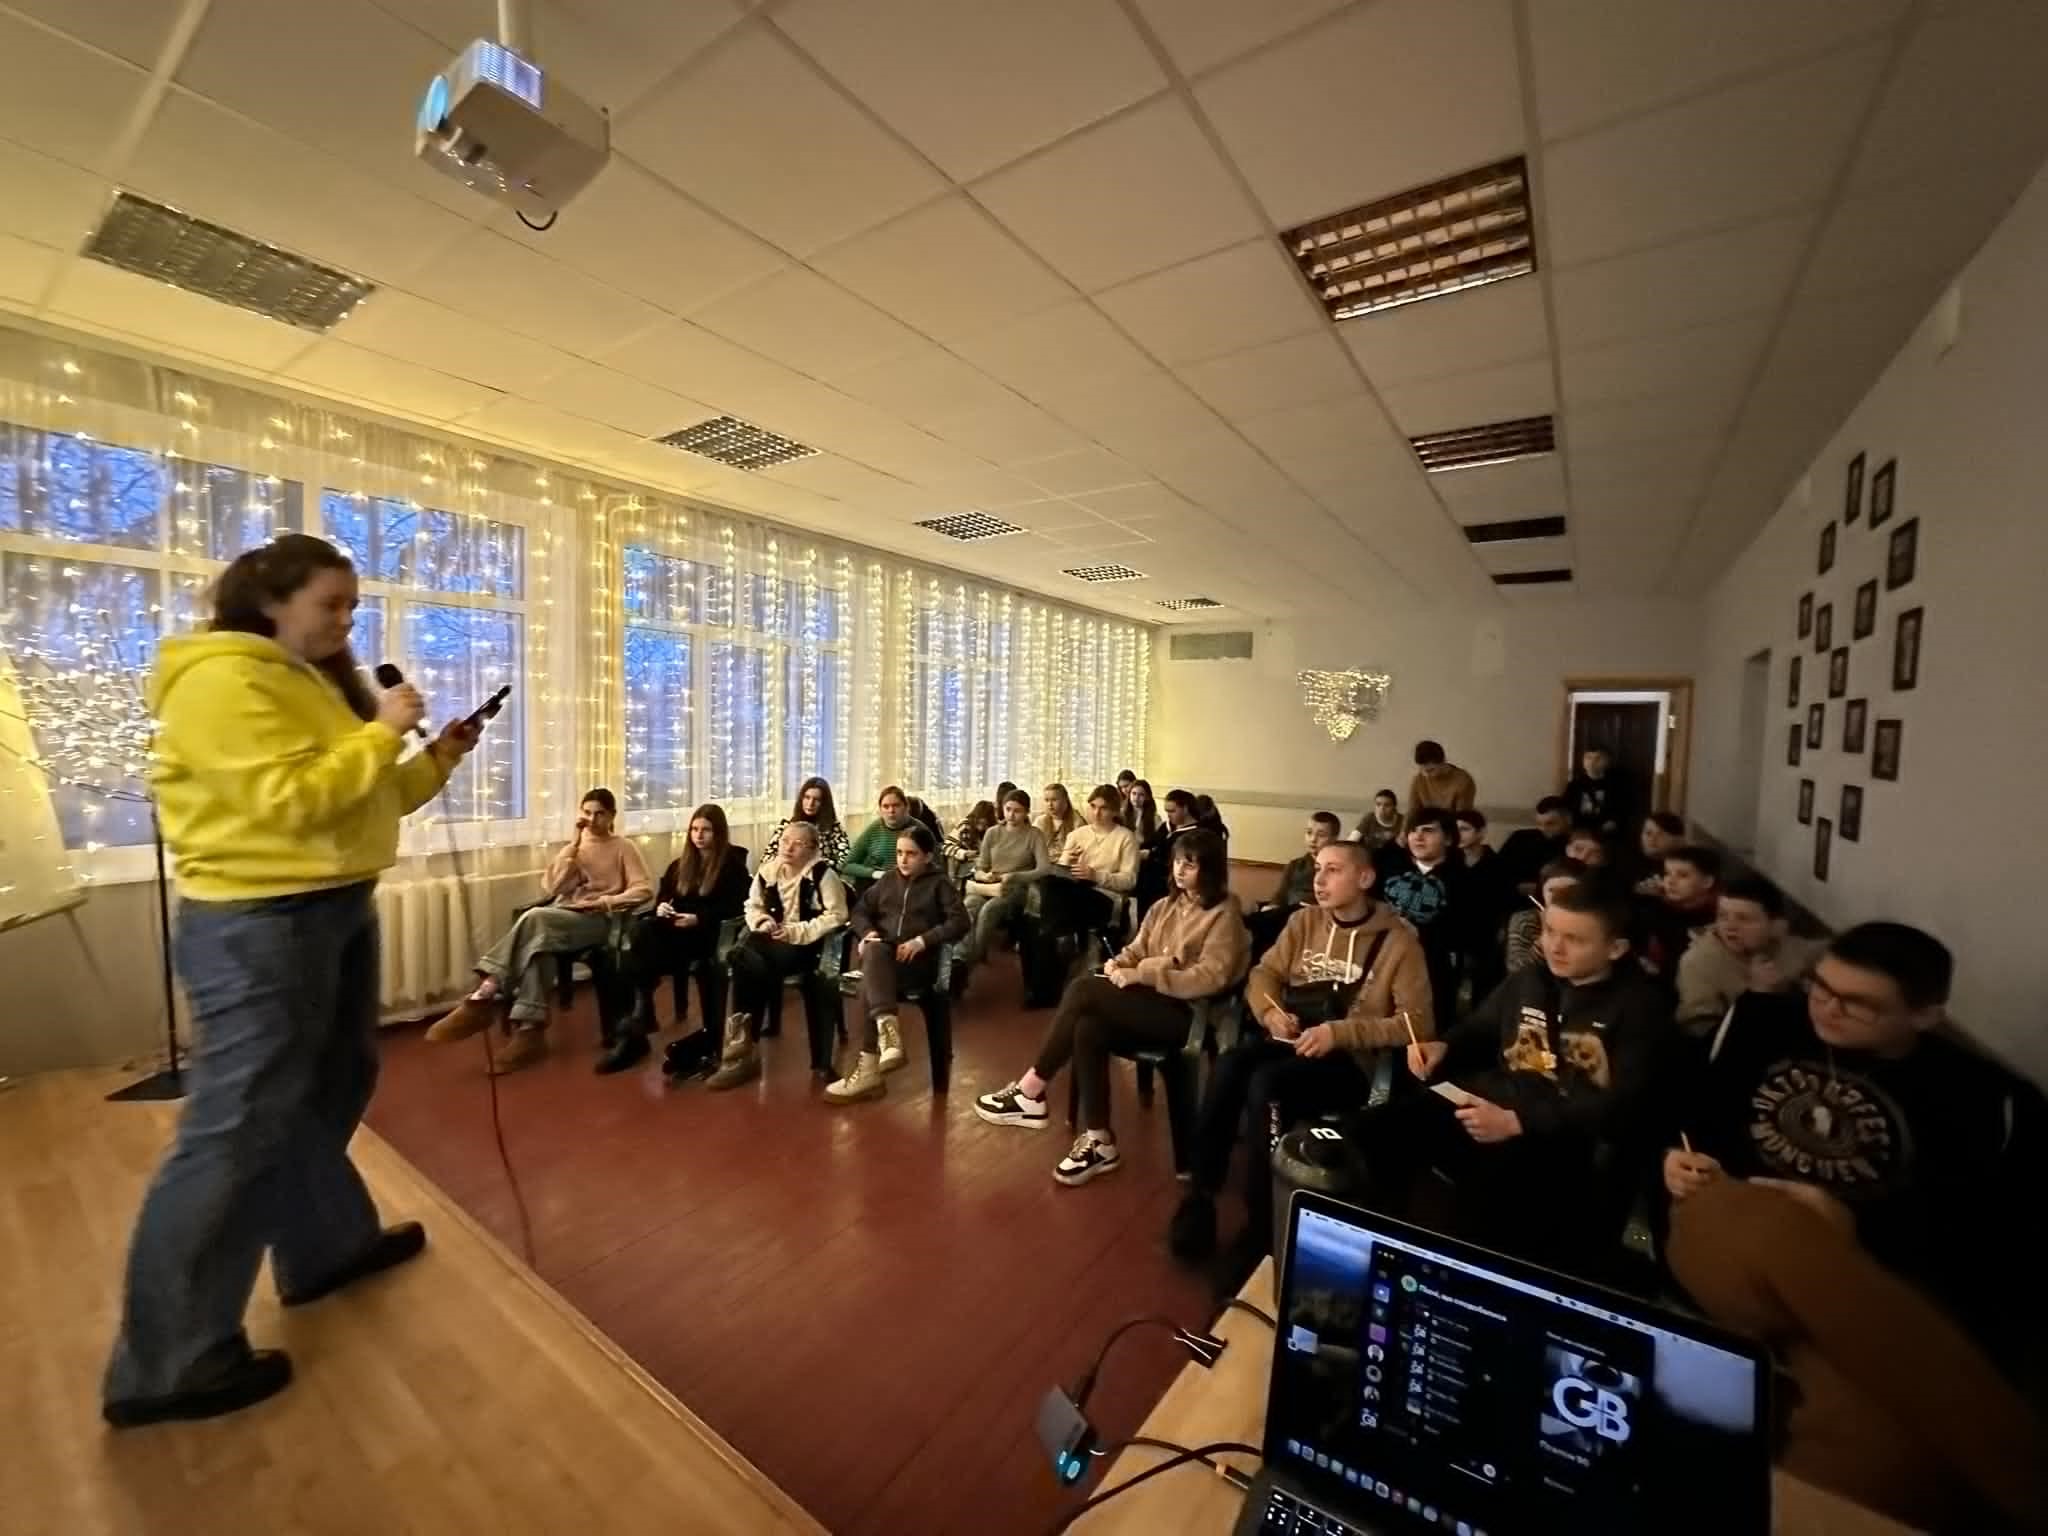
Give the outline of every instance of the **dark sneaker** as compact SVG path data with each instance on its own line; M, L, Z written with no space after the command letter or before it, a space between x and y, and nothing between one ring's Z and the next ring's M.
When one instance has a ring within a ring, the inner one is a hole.
M981 1095L975 1101L975 1111L980 1118L992 1124L1021 1126L1034 1129L1042 1128L1050 1122L1046 1100L1027 1097L1014 1081L997 1092Z
M113 1428L125 1429L163 1422L209 1419L232 1413L260 1402L282 1391L293 1379L290 1358L281 1351L252 1351L207 1386L157 1397L108 1401L102 1407L103 1420Z
M1100 1175L1115 1171L1120 1161L1115 1142L1102 1140L1091 1132L1084 1132L1076 1140L1067 1155L1056 1166L1054 1173L1055 1180L1066 1186L1079 1186Z
M648 1056L651 1049L645 1035L634 1033L621 1036L596 1064L594 1070L598 1075L607 1075L626 1070Z
M312 1287L279 1296L284 1307L302 1306L318 1300L356 1281L397 1266L419 1255L426 1246L424 1228L418 1221L408 1221L385 1228L359 1258Z
M1214 1199L1202 1192L1191 1190L1180 1202L1170 1222L1167 1245L1173 1257L1184 1263L1199 1263L1209 1258L1215 1251L1217 1236L1217 1219Z

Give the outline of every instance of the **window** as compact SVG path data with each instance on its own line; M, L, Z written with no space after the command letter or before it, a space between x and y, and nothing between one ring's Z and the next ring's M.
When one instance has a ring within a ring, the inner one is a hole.
M626 797L629 805L689 808L696 803L698 778L694 758L694 661L706 590L706 571L697 563L633 545L624 551L623 572Z

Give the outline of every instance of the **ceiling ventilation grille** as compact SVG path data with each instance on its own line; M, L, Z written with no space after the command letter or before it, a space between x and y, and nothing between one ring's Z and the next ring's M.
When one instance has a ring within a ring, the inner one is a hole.
M971 542L1020 533L1023 529L982 512L967 512L918 521L915 526L961 542Z
M1562 516L1545 517L1469 524L1463 529L1468 541L1475 545L1563 536L1566 531L1566 519Z
M1250 631L1210 632L1189 633L1176 631L1169 633L1169 659L1178 662L1193 662L1248 660L1253 656L1254 634Z
M375 289L373 284L225 228L192 217L126 192L120 192L82 254L114 267L310 331L327 332Z
M1215 609L1223 606L1219 601L1203 596L1189 596L1162 600L1155 600L1156 606L1173 611L1189 611Z
M1423 435L1409 440L1425 471L1435 473L1499 464L1555 452L1554 419L1546 415Z
M815 455L818 450L732 416L719 416L655 439L662 444L704 457L733 468L754 472Z
M1532 273L1537 265L1525 162L1520 157L1480 168L1305 224L1282 234L1281 239L1335 320L1344 320Z
M1493 574L1492 579L1497 586L1516 586L1558 584L1572 581L1572 571L1568 568L1547 569Z
M1091 583L1111 583L1144 579L1146 574L1123 564L1105 563L1068 568L1064 568L1063 574Z

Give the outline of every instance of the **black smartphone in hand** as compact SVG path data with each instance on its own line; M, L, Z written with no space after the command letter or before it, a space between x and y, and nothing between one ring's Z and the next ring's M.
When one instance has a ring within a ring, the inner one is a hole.
M510 683L502 686L474 711L463 719L462 723L466 728L480 730L484 723L498 714L512 690Z

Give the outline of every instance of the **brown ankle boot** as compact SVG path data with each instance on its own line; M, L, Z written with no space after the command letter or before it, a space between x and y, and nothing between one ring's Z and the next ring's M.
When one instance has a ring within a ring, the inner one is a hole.
M494 1055L491 1069L494 1075L502 1075L516 1071L540 1061L548 1054L549 1048L544 1030L536 1025L522 1025L515 1028L510 1041Z
M453 1009L429 1026L424 1037L429 1043L443 1043L465 1039L497 1024L503 1016L507 1003L498 997L482 999L466 998Z

